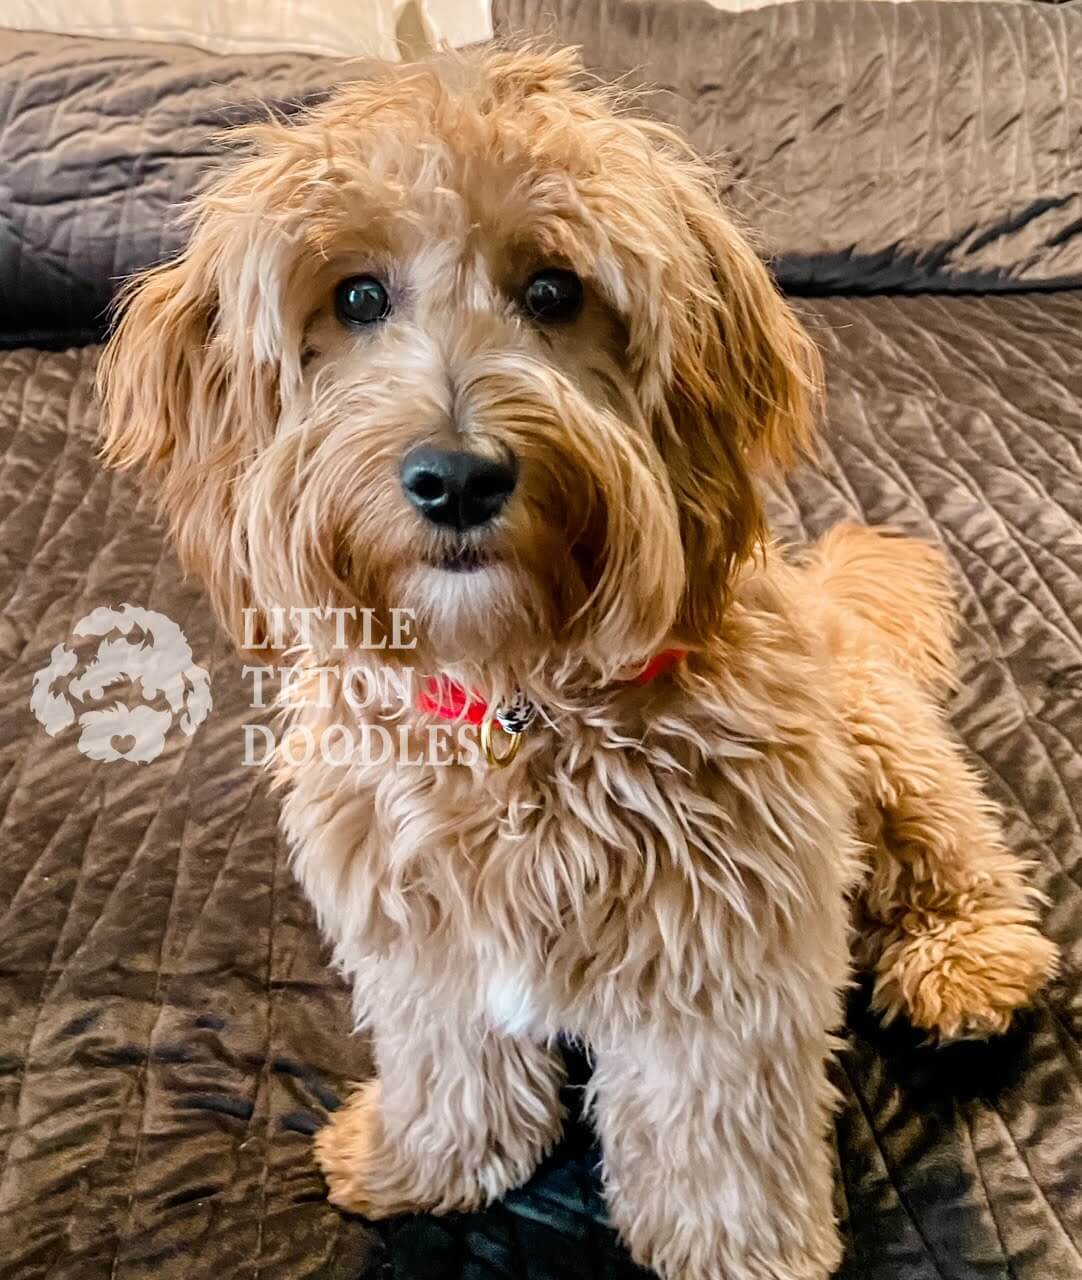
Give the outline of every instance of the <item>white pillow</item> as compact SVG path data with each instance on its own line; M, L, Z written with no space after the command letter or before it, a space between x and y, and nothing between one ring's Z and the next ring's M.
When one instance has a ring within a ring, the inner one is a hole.
M220 53L249 53L288 50L335 56L371 56L397 61L403 53L412 57L438 41L457 47L492 36L491 0L0 0L0 27L78 35L191 44Z

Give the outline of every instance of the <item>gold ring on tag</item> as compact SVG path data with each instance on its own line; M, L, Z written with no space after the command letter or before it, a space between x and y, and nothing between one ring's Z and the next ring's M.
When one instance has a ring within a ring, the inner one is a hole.
M487 760L490 765L497 768L504 768L512 762L520 750L524 733L510 734L500 726L493 716L482 721L480 729L480 740ZM501 755L496 752L493 741L493 728L499 729L509 740L509 745L506 751Z

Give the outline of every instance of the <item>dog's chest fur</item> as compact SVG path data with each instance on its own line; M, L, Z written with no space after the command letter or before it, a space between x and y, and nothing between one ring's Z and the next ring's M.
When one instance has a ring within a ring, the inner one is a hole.
M789 684L783 718L770 708L777 690L745 691L740 706L669 706L655 720L632 727L636 739L578 725L565 734L547 728L533 737L522 761L507 771L397 769L367 779L312 765L298 776L284 812L298 872L345 971L353 976L361 1017L372 1000L452 1001L478 1022L514 1034L590 1034L594 1025L689 1008L716 1011L719 1003L747 1010L767 987L755 979L773 967L834 973L840 983L846 968L844 893L855 873L850 753L827 700L806 680L801 695Z

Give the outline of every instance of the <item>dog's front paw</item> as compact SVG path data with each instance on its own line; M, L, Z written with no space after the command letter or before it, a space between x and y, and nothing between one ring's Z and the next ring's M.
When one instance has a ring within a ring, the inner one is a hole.
M328 1186L328 1200L338 1208L374 1220L410 1213L463 1207L446 1172L412 1163L386 1139L381 1112L382 1092L378 1079L358 1087L339 1110L334 1112L315 1138L314 1153Z
M541 1153L528 1147L511 1151L511 1140L472 1153L472 1159L461 1149L464 1133L454 1128L443 1129L429 1116L417 1117L398 1141L386 1133L382 1110L382 1089L378 1079L357 1088L315 1136L314 1152L328 1185L328 1200L343 1210L373 1219L418 1212L441 1213L476 1210L526 1179Z
M829 1214L825 1221L809 1230L804 1247L779 1251L743 1241L739 1246L726 1237L712 1237L710 1223L687 1222L683 1240L677 1237L657 1242L634 1242L633 1233L622 1233L634 1261L656 1273L660 1280L830 1280L842 1262L842 1244ZM698 1239L690 1234L699 1231Z
M393 1176L393 1163L384 1146L380 1108L381 1089L377 1079L357 1089L340 1109L334 1112L314 1139L314 1154L327 1182L329 1201L343 1210L375 1219L406 1212L418 1207L404 1198L403 1179Z
M1040 933L1034 924L1005 911L927 921L919 928L901 933L884 948L878 962L873 1003L887 1022L904 1013L913 1025L943 1040L986 1037L1006 1032L1015 1012L1027 1006L1057 970L1057 953L1054 944Z

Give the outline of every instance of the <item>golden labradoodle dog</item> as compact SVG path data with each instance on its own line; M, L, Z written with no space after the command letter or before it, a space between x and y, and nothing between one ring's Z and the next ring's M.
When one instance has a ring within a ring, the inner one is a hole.
M491 50L383 70L290 124L264 123L243 132L253 152L198 201L189 249L136 282L103 366L106 459L152 476L185 566L202 577L232 634L276 607L368 608L386 629L395 607L416 614L416 650L364 649L344 612L314 621L299 664L335 668L330 697L295 707L294 725L352 735L366 715L348 697L335 627L345 621L348 665L377 673L406 664L454 695L399 707L391 759L282 756L294 865L354 990L357 1020L372 1034L380 1078L360 1088L320 1133L316 1150L336 1205L370 1216L477 1208L524 1181L561 1133L559 1034L588 1045L595 1066L589 1092L611 1218L636 1259L670 1280L822 1280L840 1259L832 1210L828 1065L854 935L860 963L874 970L876 1007L942 1038L1000 1033L1055 968L1023 866L1005 847L998 816L947 727L939 699L950 681L953 614L947 569L936 549L887 533L840 528L794 561L767 543L756 474L808 446L820 371L813 346L715 197L710 172L669 129L619 113L611 93L580 87L573 54ZM433 732L464 703L484 721L486 749L432 759Z

